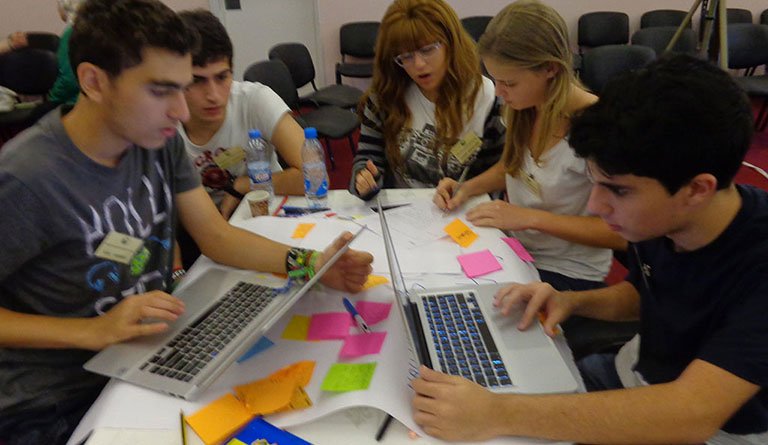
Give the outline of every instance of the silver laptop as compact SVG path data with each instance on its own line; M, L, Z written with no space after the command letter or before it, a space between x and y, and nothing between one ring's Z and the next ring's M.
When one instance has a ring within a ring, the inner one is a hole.
M524 331L519 331L516 326L522 315L522 308L509 316L503 316L492 304L494 294L504 284L460 286L451 288L407 290L398 262L395 248L387 222L386 214L378 201L377 208L381 224L387 258L398 307L404 322L412 351L419 363L448 374L462 376L496 392L537 393L557 393L572 392L577 389L577 382L551 338L545 334L539 322Z
M113 345L101 351L83 366L86 370L122 380L188 400L194 399L224 372L230 364L243 354L309 290L350 246L348 244L332 256L312 278L300 286L294 286L284 292L256 283L256 273L212 268L174 294L185 302L185 312L162 334L134 339ZM354 233L355 238L362 231L362 227Z

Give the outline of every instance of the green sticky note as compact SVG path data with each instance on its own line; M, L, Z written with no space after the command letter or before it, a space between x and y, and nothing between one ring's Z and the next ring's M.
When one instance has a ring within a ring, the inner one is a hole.
M376 363L349 364L345 363L336 363L331 366L321 386L322 391L342 392L367 389L370 384L372 378L376 367Z

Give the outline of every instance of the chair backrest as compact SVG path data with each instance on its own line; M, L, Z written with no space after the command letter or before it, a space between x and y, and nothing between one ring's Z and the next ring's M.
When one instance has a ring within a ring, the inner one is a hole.
M728 56L729 68L734 69L744 69L768 63L768 25L762 25L747 23L731 24L727 27L728 37Z
M585 85L597 94L601 92L606 84L614 77L622 73L643 67L655 59L655 52L650 48L638 45L608 45L595 48L583 54L580 78Z
M641 15L640 28L667 26L679 26L683 21L687 13L687 11L667 9L650 10ZM688 27L692 26L689 20Z
M269 87L292 109L297 109L299 100L298 92L291 78L290 72L285 64L280 60L275 59L256 62L250 65L244 73L244 80L252 82L258 82Z
M579 17L578 22L578 43L579 47L596 47L604 45L625 44L629 42L629 19L627 14L621 12L602 11L588 13Z
M661 56L677 30L678 26L660 26L640 29L633 34L631 41L633 45L639 45L646 46L654 50L657 56ZM678 53L683 53L695 55L697 51L697 38L695 32L689 28L685 28L680 37L671 51Z
M58 35L46 32L29 32L26 33L28 45L29 48L40 49L56 52L58 49L60 39Z
M346 55L359 58L373 58L376 41L380 25L380 23L375 21L367 22L353 22L344 24L340 28L340 50L342 57Z
M476 43L485 31L489 22L494 17L490 16L470 16L461 19L461 22L464 28L469 34Z
M760 24L767 25L768 25L768 8L761 13L760 20Z
M287 67L294 85L298 88L300 88L315 80L315 68L310 54L306 46L301 43L283 43L274 46L269 51L268 56L270 60L281 60Z
M55 53L47 50L27 48L5 53L0 60L0 77L3 81L3 85L20 94L29 95L45 95L53 85L56 79L58 71L58 65Z
M738 8L727 8L726 14L727 14L727 24L748 23L753 23L752 13L750 10Z

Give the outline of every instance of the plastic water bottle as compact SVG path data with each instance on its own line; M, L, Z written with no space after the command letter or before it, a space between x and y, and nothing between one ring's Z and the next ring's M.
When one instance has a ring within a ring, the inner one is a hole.
M317 137L317 131L312 126L304 129L305 140L301 151L305 189L305 193L308 207L313 208L327 207L328 180L325 162L325 156L324 151Z
M264 190L268 192L271 200L274 194L272 182L271 161L273 146L261 138L261 132L255 128L248 131L249 139L245 152L246 156L247 171L250 181L250 190Z

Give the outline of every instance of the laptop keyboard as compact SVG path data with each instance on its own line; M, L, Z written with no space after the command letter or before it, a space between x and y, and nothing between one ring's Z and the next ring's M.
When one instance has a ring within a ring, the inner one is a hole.
M489 330L485 319L479 307L474 292L457 293L423 296L423 300L426 318L434 341L434 346L442 371L453 375L462 376L485 387L494 387L511 386L512 382Z
M250 323L263 310L276 294L276 289L251 283L239 282L219 301L156 352L154 356L142 365L139 369L181 381L188 382L196 375Z

